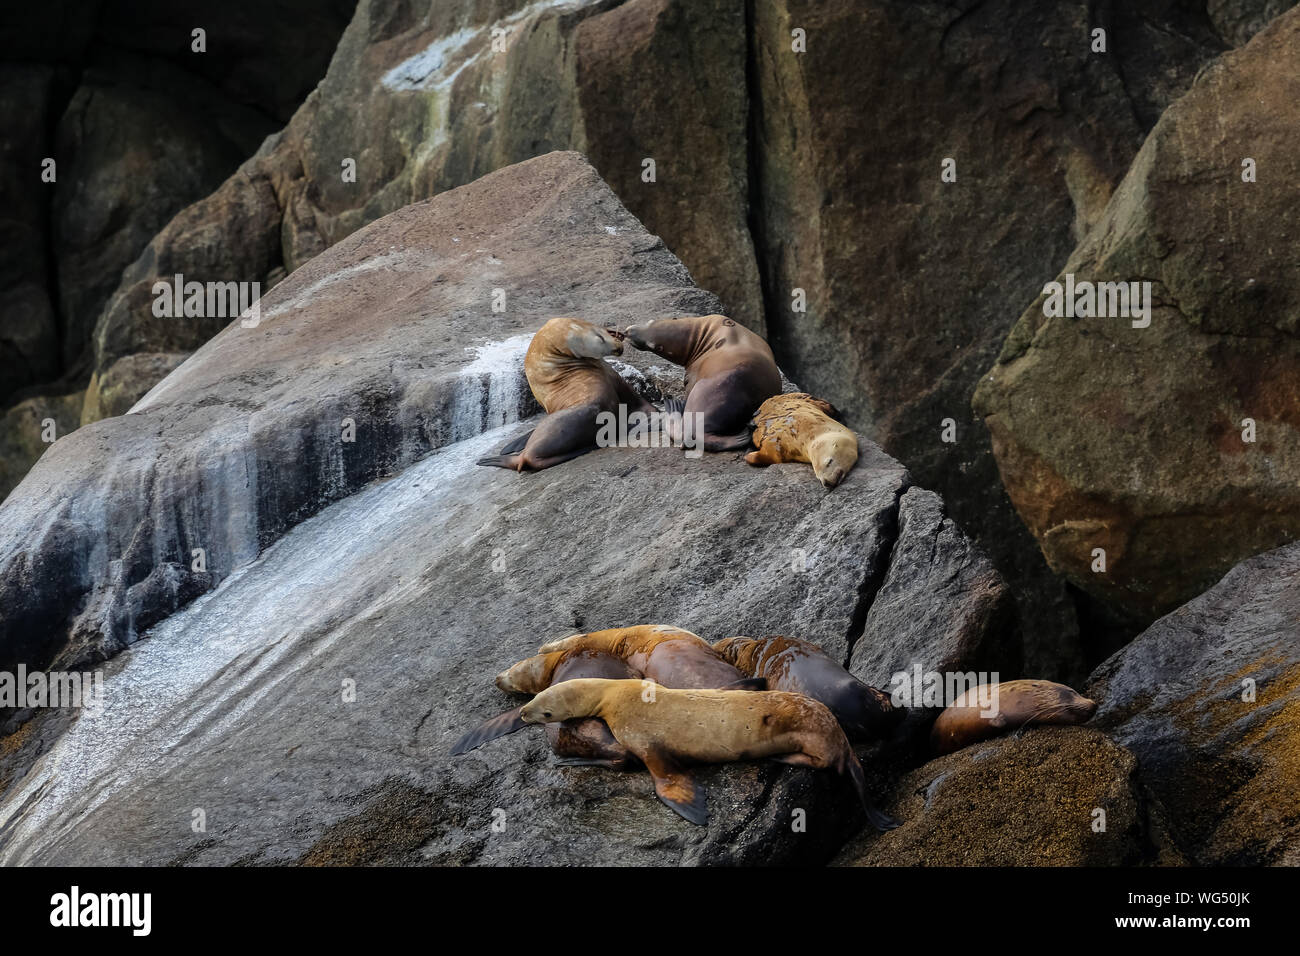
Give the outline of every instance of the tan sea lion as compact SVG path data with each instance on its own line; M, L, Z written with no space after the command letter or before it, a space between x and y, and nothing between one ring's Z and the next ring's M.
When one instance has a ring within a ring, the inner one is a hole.
M697 412L703 415L703 435L694 435L706 451L740 450L749 446L749 423L755 411L765 399L781 391L781 376L766 340L721 314L701 317L660 318L625 329L627 340L638 349L647 350L685 367L686 396L683 410L689 425Z
M888 693L863 683L813 643L783 636L770 636L758 639L738 636L724 639L713 644L713 649L745 675L766 678L768 689L802 694L824 703L835 716L850 738L873 739L887 736L906 714L905 709L894 707Z
M707 642L694 633L668 625L640 625L578 634L544 644L539 650L540 655L582 649L604 652L624 660L647 678L666 687L683 688L765 689L766 681L761 678L748 677L722 658ZM506 674L513 674L515 669L536 666L525 660ZM511 676L507 680L513 684L518 678Z
M597 417L602 411L616 414L620 405L626 406L626 413L657 411L652 404L644 400L603 358L623 353L623 334L612 329L602 329L582 319L562 317L549 319L534 336L525 355L525 374L533 394L548 414L535 429L506 445L499 455L480 459L475 464L523 470L540 470L567 461L595 449L598 430Z
M532 695L565 680L582 678L636 679L643 676L621 658L598 651L576 648L531 658L501 673L496 679L497 686L506 692ZM571 721L548 723L545 728L549 744L561 764L596 764L617 769L634 763L634 759L613 737L600 719L586 718ZM484 722L460 739L451 750L451 755L460 755L471 751L489 741L515 732L527 726L520 716L521 708L516 707Z
M1082 696L1066 685L1043 680L1016 680L992 685L980 685L965 692L940 714L932 728L931 745L938 754L946 754L1013 729L1049 724L1064 725L1082 724L1091 719L1097 708L1096 702Z
M752 465L761 466L785 462L810 463L816 476L826 488L832 488L840 483L858 460L858 440L856 434L835 419L836 411L830 404L804 393L787 393L767 399L758 409L752 440L757 450L747 454L745 460Z
M834 770L849 777L869 819L879 830L898 825L873 807L867 795L864 770L837 721L824 705L800 694L776 691L677 690L659 687L650 695L642 682L627 680L579 679L552 686L523 707L521 717L530 724L585 717L600 717L620 744L642 761L651 775L659 798L688 821L702 826L708 822L705 790L684 770L688 764L729 762L767 757L794 765Z

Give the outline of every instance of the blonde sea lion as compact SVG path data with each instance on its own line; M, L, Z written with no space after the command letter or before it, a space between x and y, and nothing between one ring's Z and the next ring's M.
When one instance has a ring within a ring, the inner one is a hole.
M580 649L602 652L620 658L649 679L668 688L718 688L759 690L767 687L765 679L747 676L725 660L701 637L683 629L667 625L640 625L578 634L544 644L539 650L540 655ZM521 668L535 666L526 661L514 667ZM507 679L514 684L518 678L511 676Z
M532 695L562 681L581 678L635 679L643 676L621 658L598 651L574 648L528 659L499 674L496 679L497 686L505 692ZM547 724L545 729L552 752L562 759L557 763L596 764L617 769L632 764L633 758L613 737L606 726L598 719L582 719ZM527 725L520 717L521 707L516 707L484 722L461 738L452 748L451 755L460 755L471 751L489 741L521 730Z
M784 462L810 463L817 478L826 488L833 488L841 482L858 460L858 440L856 434L835 419L836 412L832 405L805 393L788 393L769 398L758 408L752 440L757 450L747 454L745 460L752 465L761 466Z
M740 450L749 446L749 421L763 400L781 391L781 376L766 340L723 315L698 317L659 318L625 329L627 340L638 349L650 351L685 368L685 417L693 423L696 412L703 415L703 435L695 435L706 451Z
M687 820L700 826L707 823L706 791L684 769L689 764L730 762L768 757L792 765L834 770L849 777L869 820L880 830L898 825L873 807L866 792L865 774L842 729L826 706L803 695L777 691L677 690L662 687L648 695L642 682L627 680L582 679L556 684L522 707L521 718L529 724L596 716L605 722L616 740L643 763L652 776L658 798Z
M770 636L758 639L738 636L721 640L712 645L714 650L748 676L766 678L768 689L799 693L819 701L828 707L851 738L874 739L887 736L906 714L905 709L894 707L888 693L863 683L813 643L783 636Z
M932 728L931 745L938 754L946 754L1013 729L1044 725L1075 725L1087 722L1097 710L1096 702L1082 696L1066 685L1043 680L1015 680L991 685L983 685L967 690L939 715Z
M625 405L627 414L656 412L653 405L640 396L603 358L623 353L623 334L612 329L602 329L582 319L561 317L548 320L532 338L523 363L530 389L547 414L537 428L506 445L498 455L477 460L476 464L523 470L540 470L564 462L595 449L598 430L597 417L601 412L617 413L619 405Z

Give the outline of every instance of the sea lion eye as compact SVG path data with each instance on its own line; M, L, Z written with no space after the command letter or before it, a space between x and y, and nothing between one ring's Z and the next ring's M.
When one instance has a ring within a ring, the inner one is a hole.
M544 711L543 714L544 717L548 718L552 717L552 712L550 711Z

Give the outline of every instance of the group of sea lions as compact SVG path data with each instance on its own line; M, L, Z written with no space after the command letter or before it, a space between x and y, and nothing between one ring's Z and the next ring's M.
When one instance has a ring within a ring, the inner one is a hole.
M888 738L905 713L885 692L861 682L813 643L789 637L728 637L712 645L694 633L669 625L642 625L572 635L540 646L538 653L496 676L498 688L533 699L485 722L458 741L451 753L464 754L495 738L541 723L558 764L624 769L644 765L661 800L692 824L707 823L705 790L688 773L689 765L765 758L837 772L848 777L869 821L881 831L899 825L870 804L863 767L850 742ZM479 463L522 471L547 469L595 449L605 415L657 412L603 359L622 354L625 342L685 367L685 400L667 402L664 413L681 416L679 437L691 429L705 452L753 449L744 458L754 466L794 461L810 464L820 482L829 489L841 483L858 459L858 439L829 404L805 393L781 394L782 378L766 340L723 315L659 318L621 331L566 317L549 319L531 341L525 359L525 377L546 415L537 427ZM942 754L1009 730L1044 723L1082 723L1091 717L1096 705L1065 686L1044 681L1013 681L995 686L997 709L987 707L989 687L977 688L946 709L933 724L932 745Z
M658 409L637 394L603 358L622 355L625 342L685 367L685 400L667 402L664 411L688 423L700 422L697 437L704 452L742 450L754 446L745 461L758 466L782 462L808 462L823 485L830 488L841 482L858 459L857 435L838 421L838 413L830 404L803 393L781 394L782 380L770 347L762 337L721 314L698 317L659 318L622 330L602 328L579 318L551 318L534 336L525 355L525 373L532 392L547 414L537 428L506 445L497 455L481 459L476 464L523 470L542 470L596 449L602 413L651 413Z
M458 755L531 724L542 724L558 765L627 769L641 764L651 774L658 798L692 824L707 823L705 789L688 775L689 765L769 758L780 762L833 770L848 777L870 823L882 831L898 824L873 806L867 795L865 772L849 740L864 742L887 738L905 714L883 691L861 682L811 642L783 636L726 638L711 645L693 632L667 625L641 625L572 635L540 646L538 653L497 675L496 685L505 692L534 696L530 702L488 720L461 738L451 751ZM942 753L1008 730L1040 723L1080 723L1090 718L1096 706L1064 686L1042 681L1015 681L999 685L1001 716L990 716L960 700L942 713L935 725L935 745Z

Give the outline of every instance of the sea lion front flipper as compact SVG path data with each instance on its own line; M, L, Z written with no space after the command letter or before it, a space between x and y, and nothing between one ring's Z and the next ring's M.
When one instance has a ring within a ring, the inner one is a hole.
M706 790L703 786L696 783L672 755L660 748L638 755L653 778L656 792L660 800L690 823L701 826L707 825L708 818Z
M471 751L493 739L513 733L528 726L521 717L522 707L517 707L484 722L475 729L462 737L451 750L451 755L461 755Z
M781 462L779 448L771 444L767 444L755 451L749 452L745 457L745 461L751 465L762 467Z
M746 678L735 681L718 688L720 690L764 691L768 689L768 683L766 678L760 677L754 678Z

